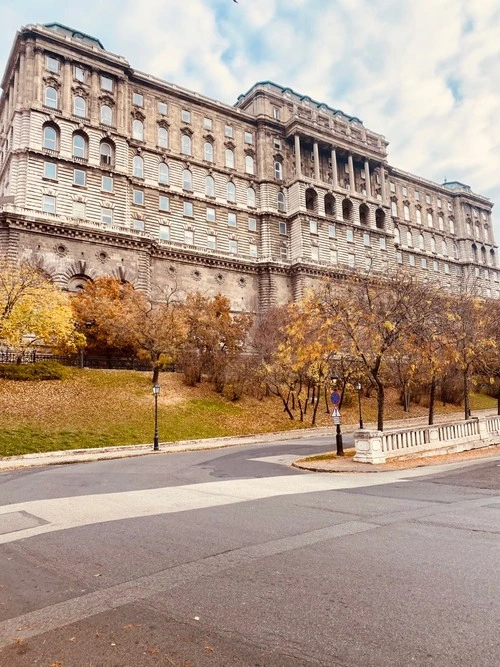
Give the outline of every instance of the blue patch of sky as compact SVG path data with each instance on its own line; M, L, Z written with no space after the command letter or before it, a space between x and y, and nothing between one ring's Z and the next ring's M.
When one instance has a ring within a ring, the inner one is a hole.
M447 86L451 92L456 103L460 103L463 101L462 82L454 76L449 76L446 81Z

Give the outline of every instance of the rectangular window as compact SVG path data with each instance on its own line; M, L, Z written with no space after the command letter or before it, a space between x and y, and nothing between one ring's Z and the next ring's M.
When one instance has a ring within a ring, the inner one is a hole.
M140 219L133 219L133 229L136 230L143 231L144 229L144 221Z
M206 212L206 220L210 222L216 222L216 212L215 208L209 207L207 207Z
M159 198L159 210L164 211L169 211L169 198L165 196L160 195Z
M185 123L191 123L191 112L187 110L182 110L181 115L181 120Z
M277 107L273 107L273 118L279 120L280 120L281 115L280 113L280 109Z
M86 73L85 69L79 66L75 66L74 69L74 79L80 82L85 82L85 77Z
M422 257L421 260L421 268L423 269L427 269L427 259Z
M406 197L408 196L408 188L405 186L403 186L402 189L402 195Z
M442 202L440 198L437 198L437 207L441 208L442 206Z
M253 144L253 134L249 132L245 132L244 135L244 140L245 144Z
M427 204L431 204L431 196L427 194L426 197L426 202Z
M113 178L109 176L102 176L102 182L101 189L106 192L113 192Z
M274 138L273 143L274 149L277 150L281 150L281 140L277 138Z
M312 261L319 261L319 247L317 246L311 246L311 257Z
M254 232L258 231L257 230L257 222L256 218L248 218L248 230Z
M186 229L185 232L185 243L187 244L194 245L194 231L189 229Z
M370 234L368 233L364 233L363 238L363 242L364 246L370 246L371 244Z
M78 219L85 219L86 215L86 211L85 204L84 202L80 202L76 201L74 202L73 203L73 217L77 218Z
M158 102L157 108L158 110L158 114L164 116L168 115L168 107L167 103L163 102Z
M252 243L250 243L249 246L249 252L250 256L255 257L259 256L258 255L258 247L256 244Z
M238 245L237 240L231 239L229 241L229 252L232 254L237 254L238 252Z
M448 264L444 264L444 270L445 274L449 274L450 270L449 272L449 266Z
M479 277L480 276L480 272L479 267L475 267L475 277Z
M330 263L334 265L337 265L338 261L338 255L337 250L333 249L331 249L330 252Z
M43 207L43 211L49 213L55 213L56 211L56 198L53 196L47 195L43 195L43 202L42 200Z
M396 255L396 259L398 264L402 264L403 262L403 258L402 253L401 251L397 251Z
M207 235L207 248L212 250L216 250L216 236L214 235Z
M204 124L203 126L205 130L212 131L213 127L213 122L211 118L205 117L204 120Z
M335 224L329 224L328 233L329 238L336 238L336 228Z
M113 222L113 209L107 207L103 207L101 210L101 221L104 223L108 224L112 224Z
M460 265L456 265L455 269L457 277L462 275L462 270Z
M165 241L169 241L170 239L170 227L166 225L160 225L159 228L159 239Z
M386 249L386 238L384 237L380 237L379 240L379 249L385 251Z
M439 263L437 261L433 261L433 270L436 272L440 271L439 270Z
M74 169L74 175L73 184L79 186L85 186L86 184L86 173L84 170L78 169Z
M232 126L226 125L225 126L225 133L224 131L225 136L229 138L233 138L233 130Z
M447 207L448 207L448 211L450 211L450 213L453 209L452 204L451 202L448 202Z
M43 176L48 179L55 180L57 179L57 166L54 162L44 162L44 167Z
M133 105L140 107L144 107L144 99L143 95L137 92L133 93L132 101Z
M183 207L183 213L185 217L193 217L193 204L190 202L184 202Z
M58 73L60 68L60 63L58 59L52 56L47 55L46 58L46 69L51 72L56 73Z
M309 225L310 233L313 234L318 234L318 228L317 221L312 219L309 221Z
M417 191L414 192L414 197L416 201L420 201L420 193Z
M352 242L354 241L354 237L353 230L351 229L347 229L346 232L346 241L348 242Z
M415 256L411 254L409 256L409 262L410 266L415 266Z
M100 86L102 90L110 92L113 92L113 79L105 75L101 75L100 80Z
M279 224L279 234L282 235L287 235L287 223L285 222L280 221Z
M284 246L281 246L280 249L280 258L286 260L288 259L288 248Z
M144 205L144 192L141 190L134 189L133 192L133 203L137 205Z
M349 253L347 257L348 263L349 268L355 268L355 255L351 253Z
M394 182L390 182L390 191L391 193L395 193L396 191L396 186Z
M232 212L228 212L228 225L234 227L236 227L237 223L236 213Z

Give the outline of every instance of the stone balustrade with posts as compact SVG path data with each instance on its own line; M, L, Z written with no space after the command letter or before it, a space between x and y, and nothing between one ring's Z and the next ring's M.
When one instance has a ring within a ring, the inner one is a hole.
M436 454L453 453L500 444L500 415L491 417L477 418L459 422L387 431L361 430L354 433L354 437L356 453L354 457L354 461L373 464L380 464L392 459L415 457Z

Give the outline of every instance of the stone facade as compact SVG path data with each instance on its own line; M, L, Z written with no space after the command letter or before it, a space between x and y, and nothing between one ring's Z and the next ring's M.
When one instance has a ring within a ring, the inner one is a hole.
M297 298L327 274L342 280L359 271L382 273L400 264L426 279L442 282L449 290L457 286L464 271L476 276L485 296L499 297L496 251L491 222L491 202L457 181L439 185L389 166L385 138L365 128L359 119L269 82L257 83L232 107L132 69L126 60L105 50L99 40L56 24L26 26L16 36L3 79L0 106L0 252L14 260L35 259L60 286L73 291L99 275L113 275L146 290L175 281L180 291L225 292L235 310L257 311Z

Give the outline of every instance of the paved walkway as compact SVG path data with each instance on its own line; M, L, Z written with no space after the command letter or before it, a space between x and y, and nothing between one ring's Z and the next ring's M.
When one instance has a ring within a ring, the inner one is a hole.
M89 449L78 449L38 453L7 457L0 457L0 471L4 470L104 460L148 455L152 454L152 444L142 444ZM275 442L332 436L332 447L334 447L335 436L333 428L327 427L300 429L274 433L256 434L234 437L227 437L160 443L160 453L167 453L202 450L246 445L265 444ZM347 460L328 466L326 461L322 470L333 472L332 466L342 466L341 471L348 472L387 469L380 466L370 466ZM386 422L386 430L426 425L426 416ZM440 423L454 422L463 418L463 411L437 416L435 422ZM495 409L476 411L473 416L481 417L497 414ZM348 424L343 427L343 434L353 433L357 428L357 424ZM376 423L367 423L364 428L375 429ZM321 469L316 465L316 470Z

